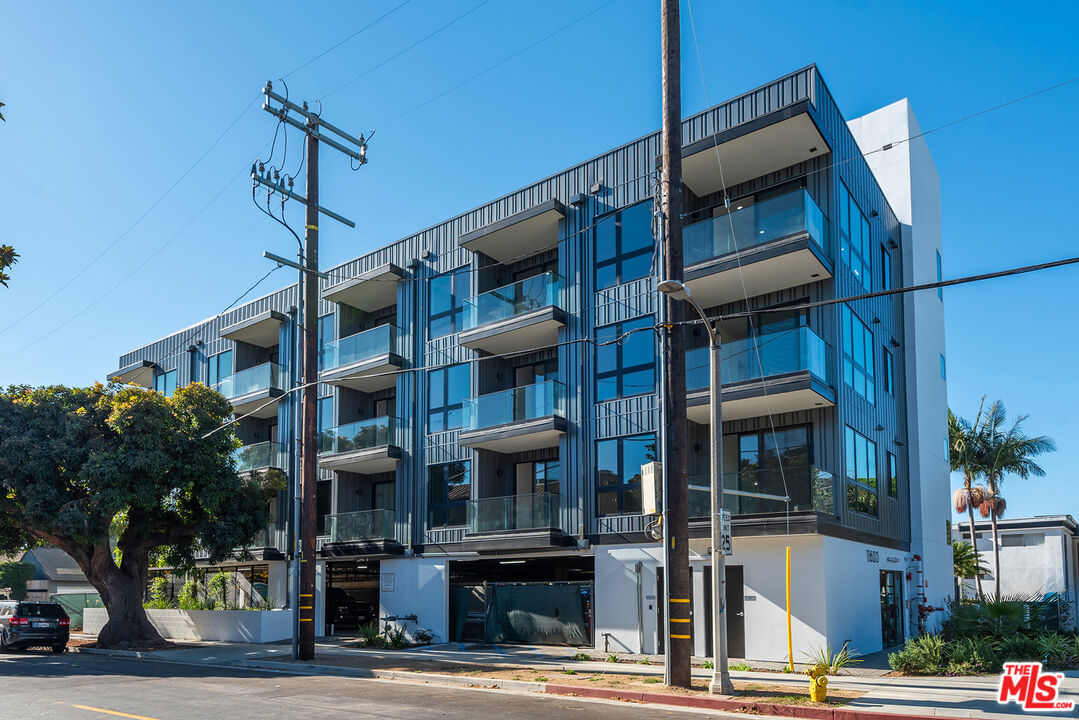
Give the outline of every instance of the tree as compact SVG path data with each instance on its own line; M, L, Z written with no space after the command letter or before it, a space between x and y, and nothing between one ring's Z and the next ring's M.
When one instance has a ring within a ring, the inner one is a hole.
M158 393L128 386L98 384L90 388L47 387L34 389L14 386L0 392L0 544L0 551L40 539L66 551L80 566L88 580L98 591L110 618L97 639L101 647L157 646L164 642L148 620L142 605L150 553L164 545L168 561L176 567L192 567L196 548L208 552L212 563L226 558L234 548L246 547L269 521L269 500L282 485L280 474L238 475L232 455L238 443L230 426L216 432L232 413L232 406L220 394L200 384L189 385L168 398ZM110 545L109 527L119 516L116 560Z
M11 599L21 601L26 599L28 595L27 587L28 583L33 577L36 572L36 566L30 563L16 561L0 563L0 588L7 588L10 592Z
M7 245L0 245L0 284L7 288L10 277L4 270L18 262L19 254L15 252L14 247Z
M982 498L982 490L973 484L980 470L978 450L979 446L978 429L981 423L981 411L973 424L956 415L949 409L948 414L950 469L954 472L963 472L963 487L956 490L953 496L954 507L958 513L968 512L970 541L976 564L980 564L979 554L977 548L973 509L976 504L980 505ZM978 597L983 598L982 580L980 574L975 574Z
M1042 477L1046 474L1033 458L1056 449L1055 442L1048 436L1027 436L1021 428L1028 415L1019 415L1006 431L1006 411L1002 402L997 400L990 407L984 418L980 435L980 463L987 486L987 491L979 508L981 516L990 518L994 543L995 597L1000 601L1001 589L1000 545L997 521L1002 517L1006 509L1006 503L1001 494L1002 481L1006 475L1015 475L1026 480L1031 476Z
M953 541L953 566L954 576L961 579L972 578L985 573L987 569L981 563L974 547L966 541Z

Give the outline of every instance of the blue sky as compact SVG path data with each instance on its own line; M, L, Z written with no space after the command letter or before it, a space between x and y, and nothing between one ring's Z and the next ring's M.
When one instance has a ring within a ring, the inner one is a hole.
M358 255L657 128L660 118L657 0L547 0L543 2L399 0L305 4L287 3L20 3L4 0L0 28L0 96L8 122L0 126L0 239L22 252L10 290L0 290L0 382L89 384L116 367L118 354L217 313L270 268L263 249L291 255L295 240L251 206L247 167L273 136L273 120L253 104L264 81L290 72L389 10L374 26L286 78L293 98L322 99L326 118L354 132L377 128L368 166L353 174L343 161L324 158L322 200L357 221L356 230L323 224L322 263L329 265ZM815 61L846 117L852 118L907 96L926 129L1079 74L1079 47L1072 36L1079 10L1073 3L984 3L788 2L739 3L697 0L693 6L710 98L714 103ZM1078 83L932 134L928 139L941 177L946 278L1073 256L1077 145L1071 139L1079 106ZM959 414L974 415L981 395L1003 399L1012 413L1029 413L1028 431L1053 435L1061 450L1044 461L1048 478L1004 483L1011 516L1079 511L1072 488L1079 395L1075 369L1079 267L946 290L949 403ZM684 3L683 110L688 115L706 106ZM163 200L154 204L239 115L233 128ZM289 283L292 272L278 271L257 289L258 296ZM474 7L474 11L393 60L367 71ZM299 137L293 135L288 163L298 163ZM584 15L581 21L524 51L529 46ZM506 58L500 66L442 94Z

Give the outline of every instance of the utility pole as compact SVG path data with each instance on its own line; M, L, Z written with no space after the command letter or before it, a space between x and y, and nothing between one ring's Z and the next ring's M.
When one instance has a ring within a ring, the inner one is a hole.
M310 110L306 102L299 106L274 92L268 81L262 91L265 97L263 108L283 122L303 131L306 136L306 197L296 194L280 180L263 173L260 167L253 168L252 175L254 181L305 205L305 227L302 257L300 294L302 311L302 341L301 462L299 527L294 555L294 570L300 578L295 607L298 611L298 639L294 639L296 660L310 660L314 657L316 593L316 561L318 454L318 426L317 415L319 352L318 323L319 277L326 277L318 269L319 213L324 214L351 227L354 223L319 205L319 147L323 142L361 164L366 164L366 142L362 134L357 138L335 127ZM324 135L323 130L335 134L340 140ZM281 107L274 107L270 101L278 102Z
M666 519L668 523L665 547L665 560L668 588L667 618L669 623L666 676L669 685L689 688L691 684L692 629L691 580L688 551L688 461L686 403L684 304L665 295L666 325L662 344L666 386L664 396L664 431L666 487ZM661 0L662 108L662 162L661 205L664 227L664 279L680 281L683 277L681 123L680 94L680 35L679 0Z

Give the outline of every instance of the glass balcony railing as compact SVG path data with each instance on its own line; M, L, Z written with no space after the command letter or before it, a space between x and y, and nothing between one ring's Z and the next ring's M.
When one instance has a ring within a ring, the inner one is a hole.
M392 417L379 417L336 426L323 431L320 436L320 453L333 454L349 452L393 444L397 444L397 419Z
M285 445L274 442L262 442L238 448L234 453L238 472L245 472L253 470L268 468L287 469L288 452Z
M685 226L683 230L684 264L688 266L803 232L808 233L815 243L827 253L828 249L823 213L805 190L797 191L765 200L739 209L734 207L729 213Z
M464 301L464 329L467 330L512 318L545 307L558 304L561 279L555 272L547 272L479 295Z
M740 495L734 492L749 492L790 497L789 510L794 511L811 510L827 514L838 514L837 505L838 494L835 477L830 473L814 466L797 465L783 468L782 474L777 467L759 470L746 470L736 473L724 473L724 507L734 515L758 513L783 513L787 508L787 504L781 500ZM689 517L694 518L709 518L711 511L710 476L704 475L689 477Z
M265 363L235 373L224 378L213 387L228 399L238 398L252 393L268 391L272 389L285 390L288 380L287 375L283 367L275 363Z
M808 372L827 383L833 382L830 371L830 349L827 343L806 326L724 343L721 350L721 378L724 385L798 372ZM686 387L691 391L710 388L710 348L704 347L688 351L686 355Z
M322 350L321 359L323 370L329 370L349 365L390 353L399 353L398 330L394 325L386 324L327 343Z
M475 430L531 420L554 415L563 415L563 399L565 395L564 385L557 381L550 380L543 382L466 399L464 403L465 429Z
M394 510L388 509L370 510L329 515L325 516L328 543L335 543L356 541L392 539L394 535Z
M258 534L248 547L253 548L258 548L275 549L281 552L286 552L288 539L285 527L276 523L270 523L267 528Z
M467 533L507 532L554 528L558 527L558 495L551 493L532 494L469 500L467 508Z

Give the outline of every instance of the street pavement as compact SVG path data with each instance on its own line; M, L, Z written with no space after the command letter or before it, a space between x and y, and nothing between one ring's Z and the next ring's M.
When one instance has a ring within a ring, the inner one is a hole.
M193 718L392 718L396 720L474 720L477 716L497 713L499 720L546 720L578 717L599 720L701 719L700 712L659 709L653 707L561 697L350 678L312 676L205 665L187 665L75 653L60 655L31 651L0 656L0 720L24 720L30 718L87 720L123 717L139 720L187 720ZM711 717L735 717L711 711Z

